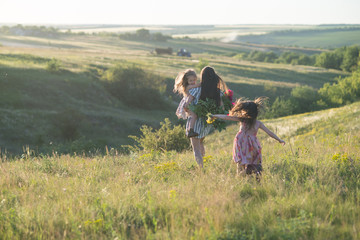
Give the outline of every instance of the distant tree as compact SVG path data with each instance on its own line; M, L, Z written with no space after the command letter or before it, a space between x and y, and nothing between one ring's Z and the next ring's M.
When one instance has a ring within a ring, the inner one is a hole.
M301 113L306 112L313 111L317 109L316 102L319 100L319 96L317 90L309 86L300 86L292 89L291 93L291 97L293 100L294 106L293 113Z
M171 36L166 36L159 32L155 32L157 33L153 33L151 36L151 39L154 41L163 42L168 41L166 40L171 39Z
M335 52L324 52L317 56L315 66L327 68L337 69L341 70L340 66L342 62L343 57L339 51L338 52L334 51Z
M136 34L139 38L139 40L149 40L150 38L150 31L146 29L142 28L143 29L138 29L136 32Z
M348 72L355 70L357 68L359 60L360 60L359 56L360 48L357 46L350 46L352 47L347 47L344 53L344 55L343 60L341 65L341 69Z
M279 58L279 62L283 63L287 63L288 64L292 63L293 60L296 60L300 57L299 56L298 54L294 52L286 51L281 54Z
M344 78L339 78L337 83L332 84L328 83L324 84L324 85L319 91L322 101L326 103L327 107L334 107L343 105L351 103L360 100L360 70L356 70L358 71L353 72L351 76Z
M306 65L311 66L315 64L315 57L311 57L303 54L299 56L298 63L300 65Z
M294 102L290 99L289 98L287 99L283 96L279 96L281 97L277 97L274 102L271 106L270 111L265 114L267 118L268 117L278 117L287 116L293 114L294 104Z
M259 51L253 51L249 54L248 59L250 60L262 62L264 62L264 61L266 57L266 53Z
M266 53L264 61L267 62L275 62L275 61L278 57L278 55L272 51Z

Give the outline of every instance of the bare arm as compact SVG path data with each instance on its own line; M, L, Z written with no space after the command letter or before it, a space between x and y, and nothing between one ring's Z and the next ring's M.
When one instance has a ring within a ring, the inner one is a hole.
M225 120L236 121L240 121L240 118L238 117L225 115L223 114L213 114L215 115L211 115L211 117L216 118L222 119Z
M278 136L267 128L263 123L259 121L260 125L259 128L260 128L268 134L268 135L276 140L283 145L285 145L285 141L281 140Z
M187 91L191 89L196 88L201 86L201 83L195 83L197 84L189 85L188 85L186 89Z
M190 95L189 94L188 100L184 106L185 111L189 111L189 108L188 107L190 103L194 100L194 96Z

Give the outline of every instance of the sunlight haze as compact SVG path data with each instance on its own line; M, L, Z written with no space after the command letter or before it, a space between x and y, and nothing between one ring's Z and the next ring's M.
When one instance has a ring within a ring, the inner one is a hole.
M265 0L255 1L228 0L212 2L208 1L197 1L183 0L178 2L161 0L143 1L136 0L123 2L112 0L94 1L76 0L51 1L41 0L0 0L0 6L1 12L0 23L25 24L156 24L160 25L193 24L360 24L360 1L356 0L331 1L325 0L313 1L309 0L299 1L279 0L269 1Z

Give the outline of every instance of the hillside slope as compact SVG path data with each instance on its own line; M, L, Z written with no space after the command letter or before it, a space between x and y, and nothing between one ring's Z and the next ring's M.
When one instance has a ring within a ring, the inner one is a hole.
M0 178L0 210L0 238L65 238L174 239L358 239L360 232L360 180L360 102L341 108L263 121L288 142L284 147L260 132L259 137L263 146L263 173L260 183L251 177L237 177L235 167L231 159L232 141L238 126L232 125L222 132L217 132L207 137L204 171L198 171L191 150L182 153L170 152L134 152L129 155L119 155L115 149L109 149L108 155L81 156L57 155L36 157L29 151L20 159L7 159L6 154L1 153Z
M61 152L87 151L94 148L115 147L131 143L127 135L136 135L143 124L158 127L160 121L167 117L176 122L175 110L179 97L172 94L173 82L178 72L187 68L195 68L199 73L202 61L214 67L233 91L235 97L244 97L268 96L272 102L279 96L288 96L293 88L300 85L308 85L318 89L326 82L334 82L337 76L347 76L344 72L313 67L241 61L225 55L242 51L237 44L197 41L190 41L177 39L164 43L124 41L114 37L86 36L73 36L56 39L18 36L0 36L0 41L7 42L0 49L0 131L0 148L13 152L22 153L22 148L27 145L42 152L56 151ZM172 97L173 108L154 111L130 108L108 93L102 83L102 73L116 64L133 65L166 79L165 95ZM173 55L156 55L149 52L156 47L167 47L166 43L174 47L193 47L195 51L192 58L186 58ZM62 69L54 74L46 70L47 65L53 58L60 63ZM210 53L225 54L221 56ZM60 146L54 150L54 145Z

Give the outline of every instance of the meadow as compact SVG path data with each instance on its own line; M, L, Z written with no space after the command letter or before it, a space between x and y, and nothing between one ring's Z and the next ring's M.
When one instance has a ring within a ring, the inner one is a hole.
M266 125L288 142L284 147L260 132L259 137L263 145L264 169L260 183L252 177L236 176L236 168L231 159L232 140L239 126L231 125L223 132L211 134L206 140L206 153L203 172L197 168L191 150L180 153L169 151L133 152L129 155L119 154L116 149L109 149L105 155L82 156L60 155L35 156L30 148L21 158L7 158L6 154L1 153L0 202L0 239L7 239L171 239L358 239L360 226L359 189L360 159L360 146L359 129L360 103L340 108L264 121Z
M260 35L254 35L238 36L236 40L243 42L248 42L258 44L264 44L286 46L298 46L312 48L319 48L332 49L341 47L345 46L360 45L360 29L358 25L354 25L356 26L340 27L333 26L333 28L329 27L319 27L311 29L301 29L290 31L278 31L267 33Z
M166 117L180 129L184 126L174 115L179 98L172 93L173 81L178 72L187 68L194 68L198 72L204 63L213 66L238 97L268 96L272 102L276 97L289 95L293 88L307 85L317 89L349 74L342 71L299 65L276 64L241 60L232 57L239 53L267 48L263 45L232 43L194 39L172 39L165 42L124 41L112 36L80 35L52 38L0 35L0 239L243 239L360 239L360 181L360 102L341 107L279 118L261 120L287 143L284 147L260 131L258 135L263 147L263 173L259 182L252 176L236 176L236 167L232 160L232 143L239 125L228 125L225 131L211 133L205 140L206 153L202 171L197 167L190 146L181 152L154 149L142 150L132 146L124 153L124 145L134 143L128 135L143 136L139 129L143 124L157 129ZM110 93L104 84L106 71L118 65L138 67L155 75L164 82L163 97L171 102L168 107L153 110L130 107ZM153 52L156 47L186 48L192 52L191 59L173 55L157 55ZM68 131L78 133L70 139L62 137ZM65 129L64 123L76 128ZM298 51L310 51L299 46ZM281 51L289 48L277 46Z
M95 147L103 149L105 145L113 147L131 143L127 135L137 135L142 124L158 127L163 118L170 118L173 122L177 122L173 113L176 108L176 103L181 99L172 93L173 81L179 71L188 68L193 68L200 72L199 65L204 62L214 67L234 92L236 97L245 97L268 96L272 102L279 95L288 95L295 86L308 85L317 89L327 82L334 82L338 76L347 76L348 74L341 71L306 66L264 63L239 60L231 56L244 51L250 51L259 47L212 41L174 39L164 42L145 42L125 41L115 37L106 37L86 35L53 38L1 35L0 60L0 91L1 131L3 136L0 140L1 146L9 152L22 153L22 148L27 145L42 152L70 152L88 150ZM102 73L116 64L125 65L133 65L157 75L164 80L164 95L172 100L172 107L157 110L135 109L129 107L109 94L103 86L101 77ZM59 119L65 122L71 121L74 110L77 114L75 120L82 123L77 127L78 137L72 142L64 141L61 136L61 131L57 126ZM153 50L157 47L171 47L176 51L180 48L186 48L194 54L190 59L171 55L156 55ZM60 70L54 73L46 70L48 64L53 58L60 64Z

